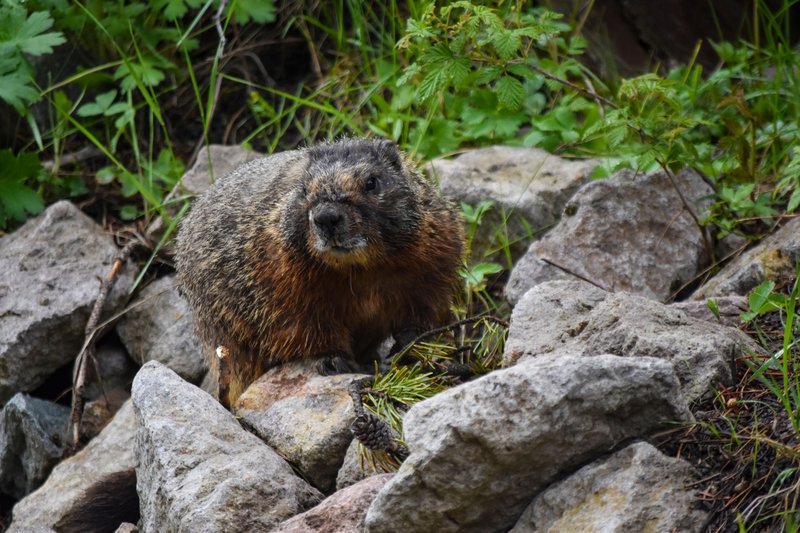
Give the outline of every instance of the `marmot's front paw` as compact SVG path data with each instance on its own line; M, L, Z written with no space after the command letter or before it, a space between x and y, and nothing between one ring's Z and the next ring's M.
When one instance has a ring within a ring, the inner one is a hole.
M324 354L316 361L316 370L322 375L330 375L357 372L358 368L355 362L351 356L345 352L337 351Z

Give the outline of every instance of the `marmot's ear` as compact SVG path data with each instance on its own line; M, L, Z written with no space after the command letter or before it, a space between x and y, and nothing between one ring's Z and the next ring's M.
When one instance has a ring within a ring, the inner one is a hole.
M383 160L401 172L403 169L403 162L401 154L396 144L390 140L381 140L377 142L378 152L382 160Z

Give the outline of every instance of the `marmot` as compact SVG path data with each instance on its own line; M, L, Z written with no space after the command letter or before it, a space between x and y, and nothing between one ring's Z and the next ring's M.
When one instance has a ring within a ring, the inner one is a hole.
M194 313L207 352L212 353L218 345L228 349L229 389L221 401L229 406L251 382L277 363L300 359L317 359L324 370L347 371L374 358L379 344L391 335L404 342L417 333L447 323L464 249L464 233L459 212L435 190L391 141L347 139L256 159L241 166L215 183L195 204L181 224L177 240L176 259L180 285Z

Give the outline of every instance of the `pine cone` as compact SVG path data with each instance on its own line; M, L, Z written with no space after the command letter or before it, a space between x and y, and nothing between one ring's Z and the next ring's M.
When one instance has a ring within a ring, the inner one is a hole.
M398 447L392 437L391 430L387 424L382 420L367 412L363 412L357 416L351 425L351 431L358 440L367 448L371 450L376 450L393 451Z

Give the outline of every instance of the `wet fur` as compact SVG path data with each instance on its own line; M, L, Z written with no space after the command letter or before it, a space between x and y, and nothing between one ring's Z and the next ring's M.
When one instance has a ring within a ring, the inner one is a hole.
M208 353L219 345L229 348L232 401L271 365L297 359L320 359L338 367L370 360L382 340L394 333L425 329L446 323L457 279L455 274L463 252L464 233L458 212L435 191L393 144L385 141L347 140L279 154L245 164L217 182L203 197L199 198L178 232L177 267L182 288L193 310ZM334 205L346 219L347 231L360 231L367 244L348 253L322 249L312 221L314 210L325 204ZM370 177L378 180L375 190L365 190Z

